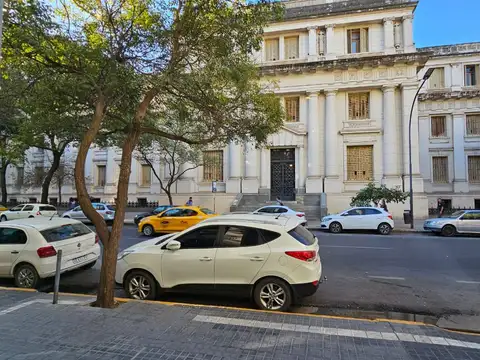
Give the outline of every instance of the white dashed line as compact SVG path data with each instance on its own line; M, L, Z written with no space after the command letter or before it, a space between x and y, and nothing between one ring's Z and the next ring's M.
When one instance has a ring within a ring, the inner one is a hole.
M367 276L370 278L374 279L391 280L405 281L405 278L403 277L395 277L379 276Z
M345 329L311 326L303 326L299 327L293 324L249 320L233 318L197 315L193 320L194 321L218 324L233 325L269 329L278 329L284 331L288 331L312 333L327 335L334 335L358 338L377 339L387 341L399 341L432 344L443 346L448 346L477 349L480 349L480 343L466 342L447 338L422 335L413 335L405 333L389 332L365 331Z
M470 284L479 285L480 283L480 281L468 281L460 280L456 280L456 283L463 284Z
M0 316L3 315L7 314L20 309L36 303L52 304L52 300L44 299L36 299L38 300L33 300L25 302L19 304L5 309L0 311ZM83 301L65 300L59 300L59 304L62 305L72 305L81 303Z
M350 246L332 245L320 245L320 248L343 248L360 249L379 250L393 250L393 248L385 247L377 247L359 246Z

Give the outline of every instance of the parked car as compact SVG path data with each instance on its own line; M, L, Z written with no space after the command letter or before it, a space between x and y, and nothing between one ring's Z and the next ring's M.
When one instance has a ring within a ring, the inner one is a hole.
M394 228L394 223L392 215L380 208L368 207L354 207L338 214L330 215L323 217L321 223L321 229L327 229L333 233L339 233L345 230L375 230L384 235L388 235Z
M8 208L1 204L0 205L0 212L2 212L8 210Z
M293 210L286 206L274 205L268 205L270 206L265 206L253 211L253 214L264 215L272 215L277 216L281 214L283 217L283 215L290 216L295 216L299 218L302 225L306 226L307 224L307 220L304 212L298 212L294 210Z
M173 207L177 207L177 205L163 205L159 206L149 212L140 213L134 216L134 222L137 226L141 220L146 217L160 214L161 213L168 209Z
M260 218L253 214L230 214L208 219L180 233L167 235L137 244L121 252L117 257L116 282L123 286L128 296L137 299L155 299L161 292L176 291L198 291L228 293L238 296L252 297L260 309L286 311L297 298L309 296L315 293L321 280L322 269L317 238L301 224L296 217Z
M43 218L14 220L0 224L0 277L13 278L17 287L28 288L34 288L38 286L41 279L54 276L56 271L56 257L58 249L62 251L61 273L75 269L92 267L100 256L100 249L97 234L80 222L75 220L55 217L51 219Z
M424 222L424 229L444 236L450 237L459 234L480 234L480 210L461 210L445 217L433 219L429 219Z
M51 217L55 215L58 215L57 210L54 206L47 204L21 204L23 205L18 205L8 210L4 211L0 213L0 221L3 221L19 219L41 217Z
M209 209L196 206L181 206L169 209L157 215L144 218L138 223L138 232L140 232L147 236L153 235L156 233L170 233L182 231L200 222L200 221L219 215Z
M92 203L92 205L99 214L102 215L107 224L112 223L115 217L115 208L113 205L109 205L101 203ZM91 222L87 217L82 210L79 205L71 210L67 211L61 216L65 218L70 218L84 222Z

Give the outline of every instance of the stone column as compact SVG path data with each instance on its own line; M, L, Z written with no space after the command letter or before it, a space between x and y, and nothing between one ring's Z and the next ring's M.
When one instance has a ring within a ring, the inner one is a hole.
M260 151L260 186L259 193L269 195L270 187L270 174L269 153L269 149L263 147Z
M384 51L386 54L390 54L395 53L394 40L394 31L393 18L385 18L383 19L384 41Z
M257 159L258 155L258 151L255 147L255 143L249 142L245 144L245 178L243 182L243 192L249 194L257 194L259 189L258 165L257 167L258 161Z
M411 52L415 51L415 47L413 39L413 14L409 15L407 15L402 17L403 23L403 41L404 51L407 52Z
M190 194L195 192L195 176L197 169L187 170L193 167L193 164L187 162L180 165L180 173L184 172L180 177L177 183L177 193L186 193ZM183 171L188 170L185 172Z
M308 59L311 60L315 60L318 58L317 43L317 27L308 27Z
M326 59L330 59L335 57L334 44L334 26L336 25L330 24L326 26Z
M338 138L338 132L336 114L336 96L337 90L326 90L325 115L325 170L326 174L325 183L325 192L330 193L337 193L341 192L341 185L339 181L338 166L337 158L343 159L342 155L338 153L338 146L337 142Z
M408 185L409 167L409 123L411 107L418 87L418 83L402 84L402 109L403 147L403 172L406 177L406 182ZM418 103L416 100L412 115L412 125L411 129L412 139L412 173L414 177L414 192L423 192L423 181L420 174L419 159L419 138L418 133L419 129L418 124Z
M281 35L279 38L279 60L284 60L285 58L285 48L284 35Z
M307 144L307 170L306 193L321 193L322 189L322 182L320 170L320 142L319 121L318 92L313 92L308 94L308 103Z
M307 173L306 164L307 162L305 148L303 144L299 146L299 160L298 179L297 186L298 190L298 194L304 194L306 191L306 181Z
M383 87L383 157L383 166L384 172L383 179L383 183L390 187L400 185L400 174L398 168L400 156L398 149L397 138L395 95L395 85L388 85Z
M242 154L242 146L233 142L229 146L229 178L226 183L226 193L237 193L241 192L242 170L241 160Z
M465 113L453 113L453 141L454 147L453 151L454 161L454 192L466 193L469 192L469 188L467 178L466 164L465 147L464 139L465 135Z
M104 191L105 194L116 194L117 188L118 179L117 177L118 173L117 173L115 168L117 165L115 161L115 149L110 147L106 149L107 156L106 171L106 175ZM139 162L132 158L132 173L136 172L136 168ZM131 176L129 180L137 185L139 184L139 179L135 178ZM134 181L131 179L135 179Z

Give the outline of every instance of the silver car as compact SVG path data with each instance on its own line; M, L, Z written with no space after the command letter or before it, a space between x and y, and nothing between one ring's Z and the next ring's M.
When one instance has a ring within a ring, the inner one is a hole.
M115 215L115 208L114 206L101 203L92 203L92 205L99 214L102 215L106 223L108 224L113 222ZM83 212L80 206L78 206L62 214L62 217L75 219L84 222L88 222L90 221Z
M462 210L456 212L451 215L440 218L426 220L424 223L424 230L430 231L449 237L458 234L480 234L480 210Z

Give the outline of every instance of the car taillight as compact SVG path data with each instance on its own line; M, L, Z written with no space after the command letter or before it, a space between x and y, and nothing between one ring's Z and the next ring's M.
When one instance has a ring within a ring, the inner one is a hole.
M46 246L48 247L44 247L37 249L37 253L40 258L45 258L55 256L58 254L53 246Z
M111 211L106 211L106 214L111 215L114 213Z
M98 244L99 242L99 237L96 233L95 238L95 244Z
M390 213L388 216L389 219L393 220L393 217Z
M316 251L286 251L285 254L292 257L302 261L312 261L316 256Z
M303 217L306 215L299 213L297 213L296 216L299 217Z
M41 212L39 211L37 211L36 215L39 216L41 215Z

